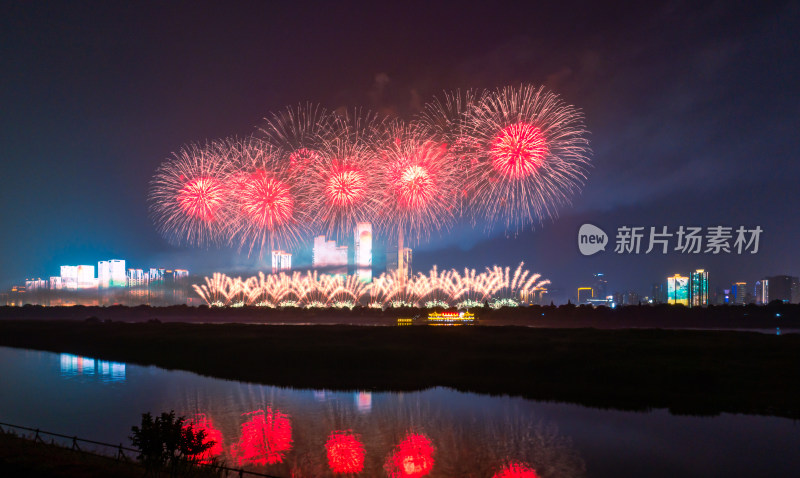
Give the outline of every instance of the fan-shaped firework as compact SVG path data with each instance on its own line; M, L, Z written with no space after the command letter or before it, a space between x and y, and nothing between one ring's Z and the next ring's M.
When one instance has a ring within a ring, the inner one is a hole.
M173 243L204 246L217 240L225 226L224 210L228 197L228 190L225 183L225 179L229 165L224 156L224 146L220 143L212 143L204 146L193 144L187 145L160 166L151 182L149 194L150 209L159 232Z
M569 203L571 195L577 191L585 180L589 152L582 112L566 104L556 95L542 88L524 86L520 88L505 88L486 95L481 102L467 111L465 137L475 147L468 149L467 156L471 162L468 189L474 191L468 206L478 219L485 219L488 227L500 222L507 229L518 229L527 224L541 222L546 218L556 216L558 207Z
M316 228L334 236L351 234L357 222L372 221L375 217L378 204L379 178L373 173L376 168L374 152L369 148L369 133L375 130L376 123L374 117L356 112L354 114L337 118L321 141L318 151L318 158L306 176L310 209L316 212L315 216Z
M267 144L254 138L248 138L243 140L230 142L230 147L236 159L235 173L230 174L227 179L228 188L232 192L227 211L228 225L227 230L232 242L238 242L241 247L246 247L251 254L256 249L261 256L265 249L270 250L276 246L289 247L298 243L306 229L309 218L306 207L301 196L302 190L296 181L292 181L287 163L279 161L279 154Z
M494 307L519 305L519 297L528 296L550 283L538 274L531 274L522 263L514 270L496 266L479 273L472 269L465 269L463 275L454 269L439 272L435 266L428 275L418 274L408 279L400 277L397 271L381 274L370 284L362 283L356 274L345 277L308 272L304 274L297 272L288 275L283 273L266 275L262 273L249 279L234 278L218 273L205 280L205 285L194 285L194 290L208 305L219 306L244 305L278 307L289 305L301 307L321 307L366 305L384 307L404 306L469 308L482 305L487 302Z

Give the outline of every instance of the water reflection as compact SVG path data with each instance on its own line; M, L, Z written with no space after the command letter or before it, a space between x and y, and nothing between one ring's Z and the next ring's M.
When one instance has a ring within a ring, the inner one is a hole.
M441 389L419 393L392 393L304 391L230 383L227 398L188 393L177 413L188 415L200 411L217 425L224 437L223 458L229 463L278 476L307 477L337 476L344 474L363 476L388 476L393 478L462 476L489 477L579 477L585 474L584 463L568 438L559 434L555 425L540 422L518 403L499 406L489 398L473 397L495 405L464 410L451 403L438 400L436 395L451 394ZM371 414L363 411L368 402Z
M60 375L64 377L85 376L95 378L101 382L124 382L126 378L126 364L122 363L105 361L69 354L60 354Z

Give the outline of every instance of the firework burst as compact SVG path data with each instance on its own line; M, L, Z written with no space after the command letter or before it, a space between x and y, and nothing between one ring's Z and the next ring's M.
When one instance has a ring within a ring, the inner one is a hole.
M582 113L572 106L566 104L556 95L540 87L525 86L518 88L504 88L485 95L475 107L468 109L465 118L464 138L470 146L465 155L470 163L467 189L473 191L468 206L477 219L485 220L488 229L498 222L508 229L517 230L528 224L542 223L544 219L556 217L558 208L569 203L572 195L578 191L585 181L590 154Z
M148 198L151 212L159 232L172 243L199 246L205 246L217 241L225 228L224 209L228 200L228 190L225 183L228 165L224 153L224 146L220 143L211 143L204 146L193 144L187 145L160 166L151 182Z
M227 231L232 242L237 242L241 248L247 248L249 254L257 251L259 256L275 247L289 247L297 244L306 230L309 219L302 189L298 183L292 179L286 163L280 161L279 153L262 141L253 138L230 142L230 150L236 164L234 173L229 175L227 181L231 196L227 213L228 223Z
M288 107L280 112L272 114L269 118L265 118L265 124L258 129L265 141L278 156L280 161L286 163L288 173L295 178L301 178L314 170L320 158L319 150L326 138L337 135L340 124L337 117L320 106L308 103L294 107Z
M314 227L336 237L350 235L357 222L372 221L377 213L379 184L378 179L374 172L376 168L374 152L369 147L369 134L376 129L377 122L373 116L356 113L350 115L337 117L327 134L321 141L316 162L304 180L307 184L310 209L316 211Z
M381 165L381 182L383 190L379 209L381 218L379 225L393 237L402 237L407 233L418 240L429 235L431 231L449 228L455 219L456 207L456 194L458 187L453 161L445 145L425 137L422 131L414 126L410 126L394 123L387 128L377 152Z

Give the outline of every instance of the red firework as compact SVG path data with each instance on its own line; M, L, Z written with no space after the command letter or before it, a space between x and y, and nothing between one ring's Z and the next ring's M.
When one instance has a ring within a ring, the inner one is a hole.
M283 462L286 454L292 447L292 428L289 416L268 407L265 411L259 410L245 414L250 419L241 425L241 438L235 450L239 464L269 465Z
M395 124L389 131L390 139L385 140L378 153L383 160L381 215L383 222L382 226L396 237L408 232L418 239L429 234L432 229L448 228L454 218L454 211L457 197L456 172L454 161L445 144L432 141L420 136L420 131Z
M409 433L404 440L397 445L393 453L388 459L384 466L390 478L417 478L422 477L430 473L434 465L434 448L430 441L425 435Z
M492 160L492 166L503 176L516 179L531 175L541 166L548 152L546 141L540 129L528 123L516 123L503 128L496 136L491 146L490 153Z
M271 232L288 222L292 218L294 210L294 199L287 184L275 177L275 175L263 170L258 170L250 175L243 185L239 194L240 206L245 218L253 223L259 228L263 228Z
M316 152L307 148L299 148L289 154L289 164L290 172L294 174L300 174L306 172L313 164L319 160L319 154Z
M344 208L352 206L363 200L367 192L367 179L365 173L357 167L347 165L340 162L336 162L332 166L325 190L326 195L326 199L331 206Z
M185 213L203 221L210 222L216 220L226 198L227 193L221 181L211 177L198 177L187 181L183 187L178 191L176 200Z
M493 478L537 478L538 476L533 468L521 463L511 462L493 476Z
M154 220L159 231L173 243L203 246L220 239L226 224L224 213L229 197L225 179L229 165L224 155L225 147L221 141L203 146L192 144L185 146L169 160L162 164L151 182L149 197Z
M363 470L366 451L358 436L349 431L335 431L331 433L326 444L327 457L331 470L335 473L359 473Z
M214 457L220 456L223 452L223 437L221 431L214 427L211 422L207 418L205 414L198 414L191 420L187 420L184 425L184 428L191 426L195 433L201 430L205 432L205 437L204 444L213 441L214 443L208 450L198 455L193 456L198 462L207 464L212 462Z

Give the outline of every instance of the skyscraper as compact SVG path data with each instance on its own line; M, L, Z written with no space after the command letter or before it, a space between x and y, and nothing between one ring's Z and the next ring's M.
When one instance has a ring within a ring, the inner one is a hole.
M292 255L291 253L287 253L281 250L272 250L272 273L275 274L284 271L288 272L291 271L291 263Z
M354 261L356 269L356 273L361 281L368 283L372 281L372 228L371 223L358 223L355 228L355 245L354 249L355 255Z
M742 305L746 304L747 298L747 291L746 293L747 283L745 282L737 282L732 285L731 292L731 299L735 305Z
M593 287L592 285L593 292L593 298L605 299L607 296L607 281L603 273L593 273Z
M386 271L389 272L397 271L399 263L400 255L397 248L395 247L388 250L386 258ZM403 260L405 271L405 277L410 278L412 275L412 248L402 248Z
M800 278L796 277L792 277L791 296L791 303L800 303Z
M578 304L588 304L590 299L594 297L593 289L590 287L580 287L577 291L577 300Z
M337 246L335 241L326 241L325 235L315 236L313 249L312 266L315 268L325 268L327 273L334 275L347 275L348 253L348 246Z
M675 273L675 275L667 278L667 289L668 295L667 300L668 304L676 304L689 305L689 278Z
M689 304L693 307L703 307L708 306L709 301L708 282L708 272L702 269L698 269L690 274L690 287L689 291L690 295L689 299Z
M754 293L755 295L756 304L763 305L768 304L770 300L769 295L769 279L763 279L756 281Z

